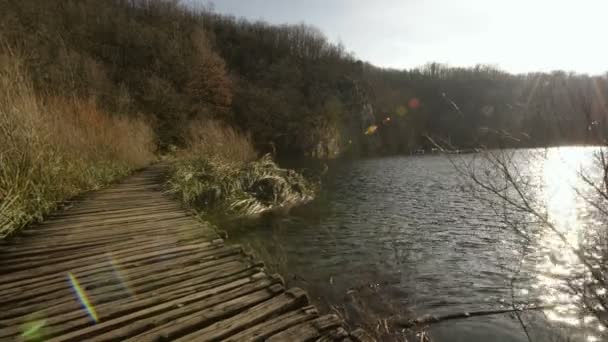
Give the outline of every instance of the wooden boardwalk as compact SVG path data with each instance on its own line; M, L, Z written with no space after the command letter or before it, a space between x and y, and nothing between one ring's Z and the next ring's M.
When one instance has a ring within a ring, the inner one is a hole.
M73 201L68 209L56 213L43 224L31 226L9 240L0 243L0 341L220 341L364 341L367 337L360 331L348 334L339 318L334 315L320 315L310 303L305 292L296 288L286 290L281 277L266 274L260 263L237 246L226 245L208 226L194 218L175 201L159 190L163 168L155 165L110 188L85 195Z

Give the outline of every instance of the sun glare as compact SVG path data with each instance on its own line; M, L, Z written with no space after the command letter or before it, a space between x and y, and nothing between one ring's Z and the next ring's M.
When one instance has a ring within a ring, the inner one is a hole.
M550 148L543 159L539 160L542 165L543 172L542 197L545 202L547 219L557 232L547 229L543 231L539 244L541 258L537 265L537 274L538 286L542 291L541 299L546 305L557 305L545 313L550 320L573 326L585 325L590 326L597 325L596 321L582 312L579 298L568 290L566 279L572 279L575 274L579 274L583 268L573 249L579 247L581 237L587 226L578 218L585 213L585 204L580 202L579 192L582 186L580 172L583 168L588 170L593 158L594 149L582 147Z

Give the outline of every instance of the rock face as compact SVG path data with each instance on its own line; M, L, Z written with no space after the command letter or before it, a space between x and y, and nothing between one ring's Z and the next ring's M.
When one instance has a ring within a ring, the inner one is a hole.
M314 158L321 159L329 159L336 158L340 156L343 150L341 139L341 133L338 127L332 126L334 127L329 127L322 130L319 140L315 144L310 156Z
M347 120L348 130L350 135L349 142L351 154L358 156L364 156L377 152L380 146L380 141L374 130L369 128L377 125L373 107L366 92L361 88L356 80L352 80L352 85L351 96L352 100L351 111L351 118Z
M310 148L305 154L309 157L321 159L331 159L346 155L355 156L369 155L375 153L380 148L380 141L377 135L373 133L367 133L371 127L377 126L373 107L366 93L359 85L358 81L345 78L339 85L341 96L340 100L344 106L344 110L338 121L332 124L328 124L318 130L315 135L311 139L312 143Z

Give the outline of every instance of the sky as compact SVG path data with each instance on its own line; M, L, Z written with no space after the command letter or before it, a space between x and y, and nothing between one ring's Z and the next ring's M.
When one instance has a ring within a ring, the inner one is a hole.
M457 66L471 66L477 64L490 64L513 73L560 70L603 75L608 69L608 0L391 0L214 0L212 4L216 12L277 24L289 23L293 24L306 23L320 28L332 42L341 42L358 58L378 66L398 69L418 67L432 61ZM204 0L188 0L193 2L208 3Z

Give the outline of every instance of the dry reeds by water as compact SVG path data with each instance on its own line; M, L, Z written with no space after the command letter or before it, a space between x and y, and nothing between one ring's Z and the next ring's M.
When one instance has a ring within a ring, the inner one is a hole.
M258 155L253 145L250 135L241 132L216 120L198 120L189 123L186 133L187 148L181 155L187 159L194 159L204 157L209 160L215 160L234 165L241 165L256 160Z
M249 216L280 208L288 207L313 199L314 185L296 171L280 168L268 154L258 159L250 137L215 121L202 121L192 125L188 139L188 148L180 153L178 160L174 165L168 184L169 191L178 194L186 204L205 212L219 209L226 213Z
M132 169L144 166L154 159L154 135L149 126L141 120L105 113L92 100L86 101L74 98L45 97L37 94L18 57L8 53L0 54L0 238L31 222L39 220L62 201L81 192L98 188L126 174Z

